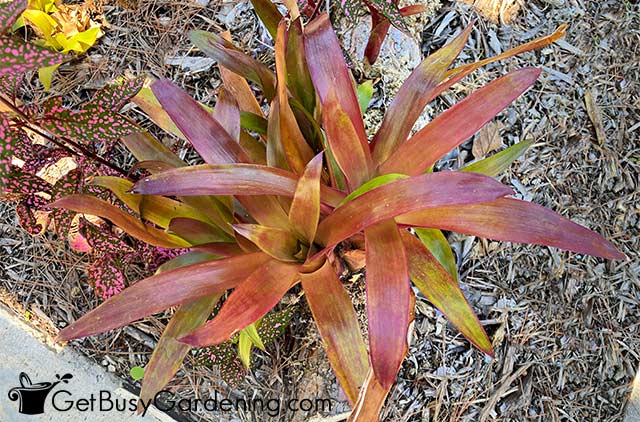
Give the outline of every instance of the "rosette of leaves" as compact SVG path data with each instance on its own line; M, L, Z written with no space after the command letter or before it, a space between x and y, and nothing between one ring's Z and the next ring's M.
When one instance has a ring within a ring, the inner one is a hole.
M455 261L442 229L497 240L545 245L608 259L626 258L605 238L539 205L513 198L513 191L493 178L519 156L529 143L520 144L457 171L433 171L434 165L452 149L464 142L536 82L541 71L531 67L511 72L478 89L411 136L412 128L427 103L482 65L552 43L564 30L479 62L450 69L472 30L468 27L437 52L426 58L409 76L390 105L374 139L367 139L356 88L326 14L320 16L304 28L299 20L264 21L275 33L275 72L234 46L226 36L192 31L191 38L198 48L218 61L223 85L212 113L168 80L158 81L136 101L161 127L190 142L206 164L188 166L154 138L137 134L123 140L150 173L128 191L129 201L174 201L206 215L173 214L165 223L170 235L187 242L192 251L175 259L174 267L132 285L60 332L58 340L67 341L111 330L170 307L179 307L168 325L146 369L141 394L143 401L153 396L175 373L190 347L220 346L271 311L290 289L301 289L311 310L337 378L354 409L350 420L375 421L407 351L407 332L415 304L411 282L477 349L492 356L491 342L458 285ZM351 299L331 263L335 246L363 234L365 247L368 344L364 340ZM88 196L76 195L60 199L55 206L107 218L134 237L146 235L133 220L121 218L113 208ZM259 87L270 111L265 115L249 84ZM206 320L220 297L232 290L213 320ZM419 230L419 239L409 229Z

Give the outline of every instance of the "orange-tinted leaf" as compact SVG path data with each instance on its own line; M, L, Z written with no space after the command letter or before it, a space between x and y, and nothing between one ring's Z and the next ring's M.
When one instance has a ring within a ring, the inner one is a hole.
M627 257L600 235L581 226L540 205L511 198L501 198L488 202L458 206L444 206L408 214L397 218L398 223L410 226L437 228L497 240L545 245L580 253L611 259L623 259Z
M298 182L293 200L289 212L289 222L291 227L298 236L312 243L315 237L320 214L320 193L322 166L322 152L310 161Z
M231 293L214 319L198 329L179 339L179 341L195 346L204 346L222 343L244 328L253 323L263 316L276 305L289 288L299 280L298 265L284 263L272 259L254 272Z
M276 259L287 262L295 262L298 260L294 257L299 251L298 241L294 235L288 231L283 229L250 224L236 224L232 226L236 232L250 240L264 252Z
M373 152L374 162L378 164L383 163L409 136L414 125L428 103L435 98L434 91L443 78L447 69L458 55L464 46L472 28L470 24L466 29L445 46L426 58L410 75L405 81L389 106L382 123L373 140L374 148ZM413 157L407 155L404 159L412 159Z
M365 228L366 274L367 308L370 354L372 367L377 378L383 387L388 388L393 384L403 359L407 340L407 331L409 320L410 288L407 258L399 230L393 219L389 219Z
M230 92L223 87L222 86L219 90L216 104L212 114L213 118L220 124L231 137L234 141L238 142L240 138L240 112L238 104Z
M105 201L90 195L77 194L62 198L49 205L54 208L62 208L85 214L97 216L109 220L114 224L119 227L130 235L140 240L155 246L170 248L178 248L190 246L189 244L180 238L166 233L149 225L144 224L139 220L123 211L119 208Z
M155 161L164 163L172 167L179 167L187 165L181 159L168 148L155 138L148 132L140 132L121 138L121 140L138 161Z
M84 337L114 329L172 306L188 303L203 297L223 292L238 285L257 269L263 266L270 258L265 254L260 252L191 265L160 273L136 283L114 296L61 331L56 341L68 341L72 339Z
M384 388L376 378L372 369L370 369L367 375L364 385L360 391L358 399L349 417L348 422L368 422L379 421L379 415L383 405L391 387Z
M308 303L321 335L331 365L349 401L352 405L357 401L358 393L364 382L369 365L366 347L351 299L336 274L329 261L325 261L324 265L314 273L301 274L302 286Z
M330 149L338 165L347 179L347 183L350 191L354 190L370 179L373 165L368 143L365 141L361 142L349 116L341 106L339 98L340 93L334 90L330 90L323 104L323 124Z
M493 81L487 85L479 89L437 117L396 150L380 167L380 173L402 173L412 175L420 174L434 164L448 152L469 138L482 127L510 104L536 81L541 71L535 68L525 68L510 73Z
M416 210L447 205L459 205L478 202L486 202L510 194L512 190L489 177L471 173L453 172L438 172L425 174L405 179L401 179L378 187L346 203L337 209L320 223L316 235L316 240L328 247L332 247L341 241L371 225L384 220Z
M456 328L472 343L483 352L493 357L493 352L491 343L471 306L460 289L457 283L448 272L419 240L404 230L401 237L408 257L410 277L413 282L428 300L441 311Z
M454 68L446 73L446 77L452 77L464 74L465 76L477 69L488 64L526 52L544 47L556 41L561 38L566 34L567 24L561 24L553 34L546 36L537 38L531 41L506 51L498 55L481 60L477 62L464 65Z
M203 109L201 105L188 94L168 80L155 81L152 86L152 90L157 98L178 128L184 135L207 163L218 164L241 162L248 162L248 157L241 147L213 117Z
M286 27L287 23L284 19L279 25L275 45L275 54L277 85L277 100L273 105L279 108L279 120L278 127L280 131L279 135L282 151L288 163L290 169L296 174L300 174L304 171L306 164L310 161L314 154L304 138L291 108L289 104L287 84L287 67L286 58L287 38Z

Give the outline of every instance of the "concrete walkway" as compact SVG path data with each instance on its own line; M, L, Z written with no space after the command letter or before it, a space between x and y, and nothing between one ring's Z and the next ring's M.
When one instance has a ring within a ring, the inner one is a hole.
M174 421L170 417L154 408L150 408L145 417L136 415L130 408L134 408L137 398L122 388L118 378L101 367L68 347L56 350L43 343L41 335L14 315L15 314L0 304L0 410L0 421L15 422L28 422L53 421L57 422L96 421L116 421L165 422ZM23 413L27 411L38 412L41 405L43 413L35 415ZM127 410L116 410L116 405L122 408ZM59 382L55 375L62 377ZM72 378L64 376L71 373ZM37 383L56 383L55 385ZM22 412L18 411L22 405Z
M627 404L625 417L623 422L640 422L640 369L639 369L634 381L631 394L629 400Z

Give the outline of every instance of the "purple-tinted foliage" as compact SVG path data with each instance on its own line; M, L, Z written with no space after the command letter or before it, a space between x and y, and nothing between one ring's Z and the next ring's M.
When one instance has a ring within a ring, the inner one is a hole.
M132 248L120 238L116 236L104 227L100 227L93 224L84 219L81 219L80 226L80 232L94 250L96 254L103 255L107 255L120 256L131 252Z
M102 254L91 263L88 272L89 283L93 288L97 296L105 300L125 289L125 277L118 264L115 258L107 254Z
M70 171L64 176L57 181L52 190L51 199L52 201L56 201L64 196L76 193L81 185L82 179L82 173L80 169L75 169ZM57 233L62 236L66 235L71 227L75 214L74 212L63 209L55 208L50 211L49 217L54 226Z

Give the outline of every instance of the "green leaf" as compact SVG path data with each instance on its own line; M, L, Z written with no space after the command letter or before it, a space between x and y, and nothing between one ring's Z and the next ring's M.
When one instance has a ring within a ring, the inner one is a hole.
M404 230L402 234L402 240L406 248L411 279L416 286L431 303L436 306L461 333L483 352L493 357L493 352L491 343L475 313L456 282L447 271L420 241Z
M378 187L389 183L395 181L408 178L410 176L399 174L391 173L375 177L362 185L357 189L348 195L339 205L339 207L350 201L368 192L373 189Z
M251 340L253 344L257 346L259 348L264 351L265 347L256 327L256 324L250 324L250 325L246 327L243 331Z
M51 86L53 75L54 73L61 64L57 64L55 65L49 66L38 69L38 77L44 87L46 91L49 91Z
M474 162L460 169L460 171L473 172L487 175L488 176L496 177L504 171L528 149L534 142L534 140L524 140L507 148L504 150L482 160Z
M247 369L250 367L251 355L251 349L253 345L252 341L244 330L242 330L239 335L238 350L238 355L243 364Z
M272 39L276 39L277 28L279 23L283 17L274 3L269 0L251 0L252 5L261 22L265 25Z
M144 377L145 371L143 367L139 366L135 366L130 369L130 374L131 378L135 381L139 381L140 380Z
M267 135L268 121L263 117L250 112L244 112L243 110L240 114L240 119L241 127L246 130L258 133L258 134Z
M373 81L367 80L358 86L357 91L358 102L360 107L361 113L363 114L365 113L372 98L373 94Z
M455 257L449 243L443 233L437 229L416 228L415 231L418 237L431 253L445 269L446 269L456 282L458 281L458 272Z

